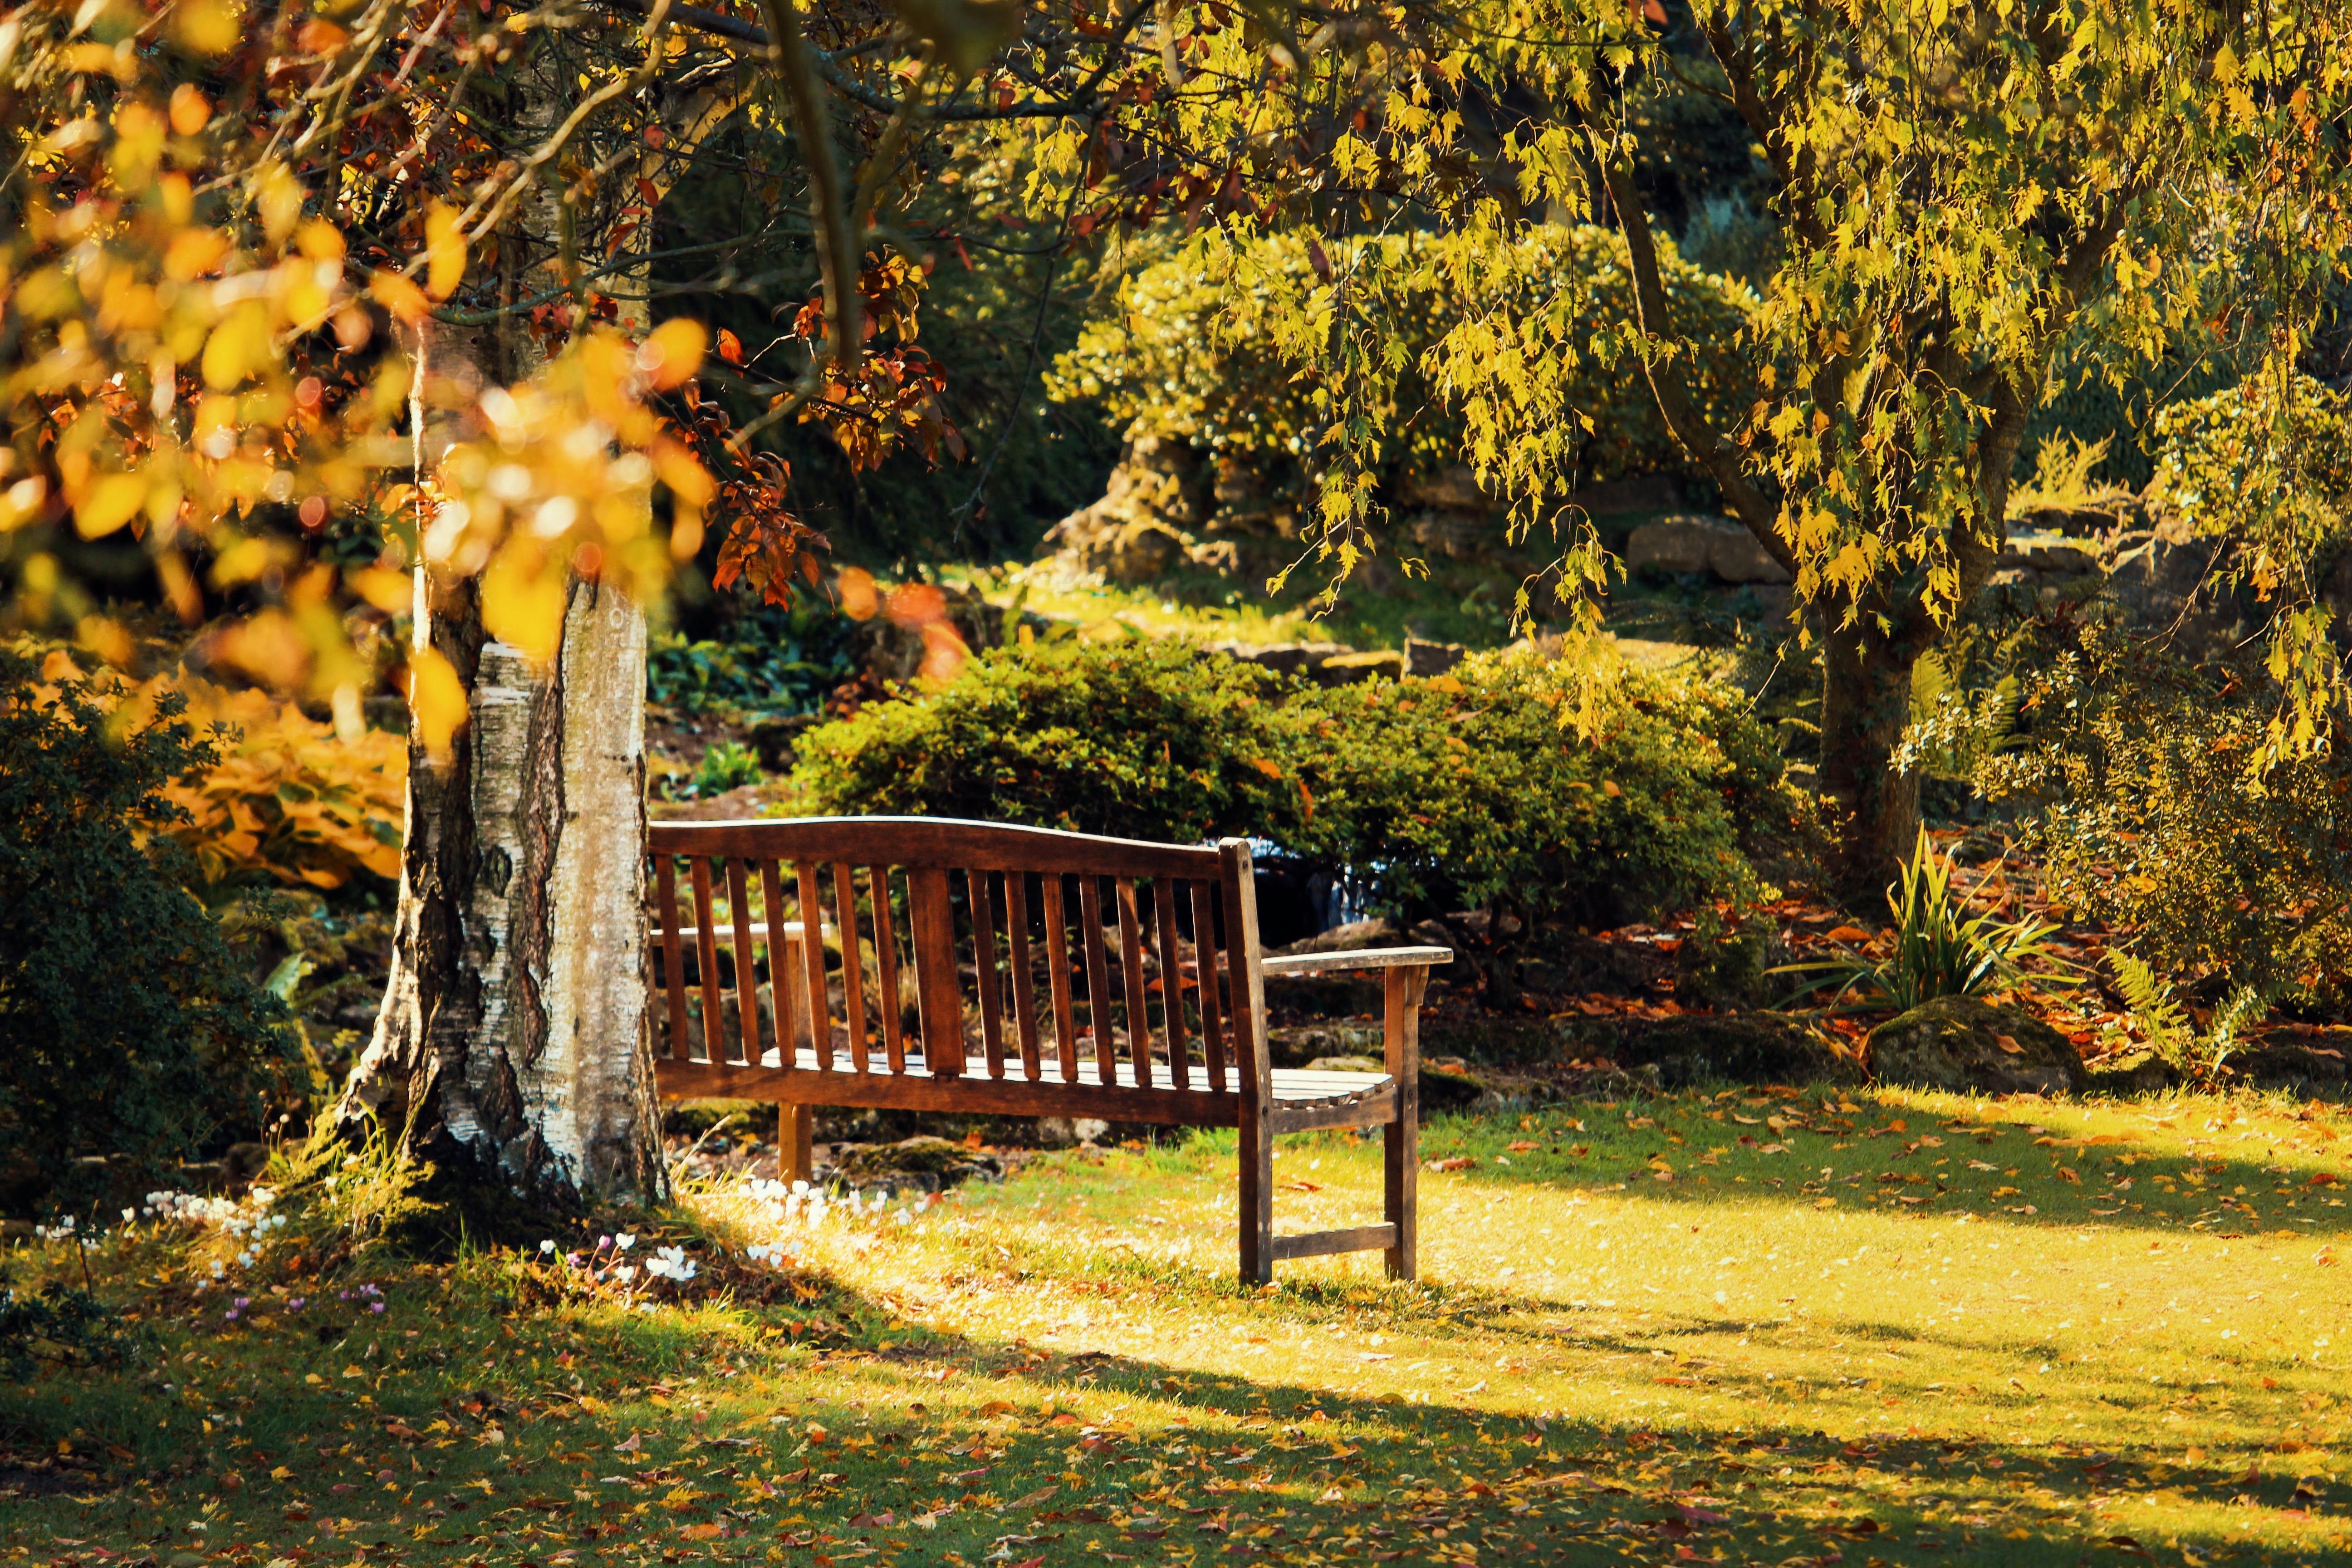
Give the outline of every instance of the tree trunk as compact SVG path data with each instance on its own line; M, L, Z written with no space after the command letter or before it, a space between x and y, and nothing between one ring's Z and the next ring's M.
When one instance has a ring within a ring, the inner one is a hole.
M1841 896L1861 907L1874 909L1913 850L1920 824L1917 776L1895 769L1893 757L1909 720L1913 668L1923 648L1908 639L1891 638L1869 629L1864 626L1827 628L1823 639L1824 684L1821 714L1820 790L1841 818L1831 825L1837 837L1829 868L1832 885Z
M614 590L584 581L572 584L558 658L544 670L483 632L473 584L444 579L418 565L415 640L444 654L467 685L470 720L438 768L412 740L406 833L393 972L374 1035L335 1114L345 1137L362 1133L370 1116L436 1169L440 1194L481 1215L520 1203L526 1212L572 1208L589 1201L653 1201L667 1194L649 1043L645 1035L644 826L644 616ZM422 395L427 375L478 383L490 357L485 340L436 323L417 342L417 395L412 409L419 473L430 472L450 442Z

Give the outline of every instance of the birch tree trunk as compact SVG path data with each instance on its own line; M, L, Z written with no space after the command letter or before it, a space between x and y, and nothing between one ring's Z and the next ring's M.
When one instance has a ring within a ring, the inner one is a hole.
M544 670L483 632L474 587L418 566L415 580L415 644L438 649L467 684L470 720L439 768L412 740L404 848L393 973L375 1030L336 1115L347 1136L374 1117L418 1159L433 1162L442 1194L476 1211L499 1193L534 1210L658 1198L666 1193L649 1047L644 1034L644 615L617 592L589 581L572 583L558 658ZM500 358L488 337L433 323L419 336L413 419L419 472L429 472L449 445L446 425L424 394L430 377L478 385Z
M375 1119L415 1157L436 1165L437 1195L478 1215L660 1199L667 1194L645 1010L644 710L646 637L643 610L608 585L572 582L556 658L543 669L485 632L473 584L446 578L418 563L414 640L446 657L467 687L470 721L439 768L412 739L403 871L392 974L375 1030L335 1116L347 1138ZM418 475L429 474L453 442L436 382L462 393L525 378L539 367L537 343L512 315L499 334L430 322L417 336L411 415ZM519 207L507 255L544 255L561 217L552 191ZM530 76L517 119L525 131L551 127L563 98L544 60ZM545 289L545 270L509 267L503 289L511 300Z

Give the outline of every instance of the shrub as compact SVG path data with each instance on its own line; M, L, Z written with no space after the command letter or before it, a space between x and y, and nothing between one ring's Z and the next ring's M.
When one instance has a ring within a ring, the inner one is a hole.
M227 690L185 676L159 678L143 688L137 703L147 709L177 692L187 718L210 729L217 757L209 767L163 785L160 794L180 815L161 829L189 852L205 884L268 882L335 889L360 875L398 879L408 751L404 736L373 729L347 741L328 725L259 690Z
M2042 805L2030 834L2051 897L2079 914L2123 927L2155 968L2214 994L2250 985L2264 997L2346 998L2352 984L2352 767L2325 754L2286 758L2257 772L2277 693L2247 672L2192 663L2132 644L2099 627L2082 628L2074 646L2027 675L2020 710L2030 724L2027 745L1986 760L1979 773L1983 793Z
M2256 565L2257 574L2305 569L2344 538L2352 495L2352 393L2336 391L2299 374L2284 381L2264 374L2208 395L2174 404L2158 412L2151 430L2157 455L2153 489L2205 534L2230 533L2251 542L2266 561Z
M1303 238L1258 239L1235 258L1232 279L1214 275L1192 251L1141 270L1123 287L1118 318L1089 324L1047 380L1055 400L1095 400L1132 436L1174 437L1206 451L1291 463L1313 448L1324 424L1319 382L1283 358L1262 332L1228 336L1219 324L1255 319L1235 296L1265 298L1277 280L1284 293L1304 296L1318 285L1315 260ZM1339 247L1327 258L1336 267L1358 258L1357 304L1403 362L1393 395L1381 415L1382 467L1424 474L1466 461L1465 425L1434 396L1425 373L1433 349L1465 314L1465 291L1412 237L1354 241L1377 252L1365 258ZM1581 346L1633 314L1622 237L1595 226L1542 226L1508 253L1500 274L1478 279L1480 312L1501 319L1570 317L1580 324L1564 336ZM1609 479L1646 470L1694 470L1660 416L1646 383L1625 358L1588 353L1569 399L1591 423L1580 466L1586 479ZM1698 395L1720 426L1738 417L1722 401L1740 382L1727 359L1755 300L1746 286L1683 263L1668 247L1661 257L1677 339L1711 345L1696 367Z
M199 1150L222 1129L258 1126L265 1095L299 1059L279 1005L247 977L208 913L184 889L195 868L165 829L185 821L165 793L175 778L213 765L217 755L187 722L183 697L163 692L136 724L126 682L85 679L59 654L39 668L21 653L0 650L0 1185L23 1193L54 1184L63 1197L113 1180L75 1162L84 1156L120 1156L115 1176L147 1176Z
M794 781L801 807L819 813L887 812L1010 821L1181 843L1228 834L1263 838L1312 865L1352 870L1381 906L1407 911L1475 904L1538 915L1598 920L1745 894L1754 882L1738 824L1795 821L1798 812L1766 731L1738 706L1712 693L1619 667L1597 673L1525 657L1480 657L1450 677L1318 689L1281 681L1258 668L1170 643L1066 643L990 650L944 689L881 704L803 737ZM1600 697L1585 734L1564 721L1589 689Z
M1194 842L1218 834L1255 833L1280 839L1295 835L1298 798L1275 755L1282 743L1272 718L1279 686L1269 673L1253 665L1202 655L1179 643L1134 640L1107 644L1058 640L986 652L967 663L960 678L934 693L867 705L851 719L816 727L801 740L793 782L805 807L820 814L898 813L1003 821L1162 841Z

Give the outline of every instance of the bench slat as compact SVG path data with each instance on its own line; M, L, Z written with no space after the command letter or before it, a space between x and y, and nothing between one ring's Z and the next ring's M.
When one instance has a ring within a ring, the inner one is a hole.
M759 1061L763 1048L758 1005L757 963L754 955L747 863L740 858L729 858L725 863L733 931L731 944L734 962L735 992L739 1026L745 1061Z
M801 1013L792 999L799 988L793 977L793 945L806 930L803 922L786 922L780 869L775 860L763 858L757 862L765 929L768 932L768 956L772 1002L771 1015L780 1043L790 1040L796 1044ZM780 944L775 933L781 928L785 937ZM736 923L749 925L748 912Z
M998 973L994 910L987 871L974 869L966 871L969 917L972 933L973 950L986 1076L995 1080L1004 1076L1002 1000Z
M1132 878L1116 879L1115 887L1121 965L1120 975L1126 1004L1129 1062L1139 1084L1150 1081L1151 1046L1137 890Z
M866 1024L863 956L856 913L856 894L852 864L838 860L833 864L836 919L843 952L842 969L845 996L845 1026L850 1048L863 1065L870 1065L871 1054Z
M1047 951L1050 996L1055 1034L1056 1054L1065 1079L1076 1077L1079 1059L1074 1019L1070 960L1066 926L1066 879L1059 874L1047 873L1039 878Z
M1009 959L1017 1045L1024 1075L1033 1079L1041 1076L1040 1049L1029 937L1030 915L1026 894L1028 873L1014 871L1004 874Z
M1222 1089L1228 1087L1229 1053L1220 999L1222 950L1217 942L1214 890L1212 884L1196 881L1190 885L1195 932L1195 975L1206 1065L1212 1082Z
M887 868L878 864L869 867L869 881L873 900L873 918L877 963L878 1005L887 1068L893 1075L904 1071L906 1060L903 1033L899 948Z
M1183 970L1177 920L1177 903L1181 883L1172 879L1162 879L1153 886L1153 900L1158 930L1158 953L1162 990L1162 1005L1166 1050L1171 1063L1189 1060L1182 984Z
M1079 879L1081 921L1079 942L1087 980L1088 1029L1091 1036L1096 1067L1108 1083L1117 1081L1115 1047L1111 1031L1108 968L1104 942L1099 879L1090 873Z
M667 1005L669 1053L676 1057L688 1057L688 1019L683 983L684 955L678 934L680 928L677 908L675 857L666 854L656 856L656 916L664 984Z
M717 1063L725 1059L717 942L711 895L710 861L698 857L689 863L690 879L699 935L698 946L703 1004L701 1021L705 1060Z
M909 910L923 1047L926 1061L951 1061L960 1068L964 1062L961 1010L954 942L953 915L947 871L932 866L908 868Z

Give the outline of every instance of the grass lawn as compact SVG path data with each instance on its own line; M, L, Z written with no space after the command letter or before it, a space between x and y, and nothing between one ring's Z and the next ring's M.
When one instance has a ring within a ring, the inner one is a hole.
M1265 1293L1233 1284L1231 1137L1049 1159L914 1219L782 1226L740 1184L693 1194L635 1245L682 1244L701 1267L689 1283L582 1288L560 1261L508 1251L433 1265L354 1262L331 1280L289 1269L320 1250L298 1217L238 1283L190 1292L235 1240L116 1239L90 1256L102 1291L150 1315L158 1345L131 1371L58 1373L0 1394L0 1558L98 1563L694 1563L1051 1564L1114 1562L2037 1563L2340 1561L2352 1553L2336 1446L2347 1420L2344 1163L2352 1121L2277 1101L2181 1098L2122 1106L1735 1091L1569 1106L1427 1129L1421 1285L1386 1285L1372 1257L1292 1264ZM1277 1164L1284 1229L1375 1212L1378 1144L1333 1135L1286 1140ZM17 1275L75 1264L56 1248L16 1255ZM773 1240L789 1255L782 1268L741 1251Z

